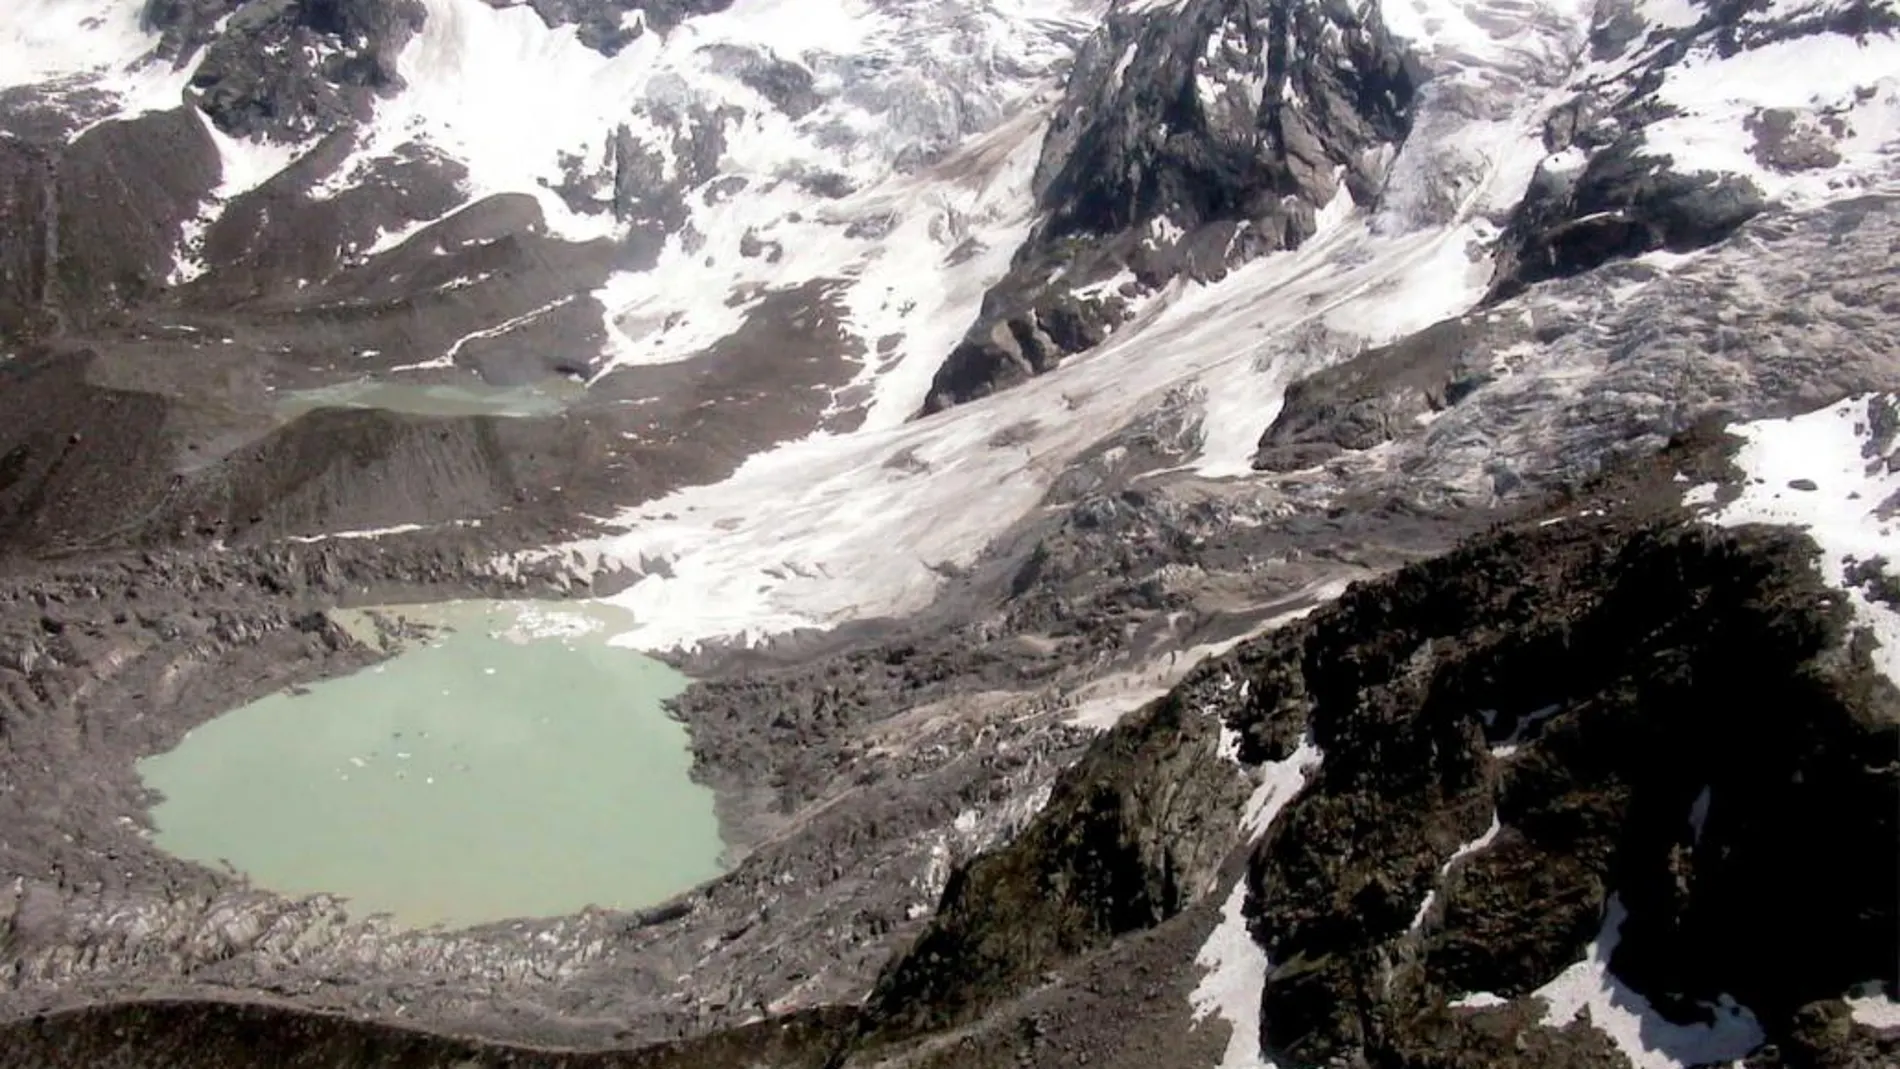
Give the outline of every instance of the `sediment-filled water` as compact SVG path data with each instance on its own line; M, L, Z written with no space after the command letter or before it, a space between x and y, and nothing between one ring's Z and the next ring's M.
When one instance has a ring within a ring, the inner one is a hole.
M710 791L691 781L687 734L660 706L684 687L687 679L658 660L604 642L624 622L611 607L537 603L468 602L386 611L446 629L377 666L294 693L277 693L198 727L175 750L140 762L142 778L165 797L153 811L157 844L175 855L242 872L258 886L289 894L332 892L348 897L352 914L388 913L408 925L462 925L514 917L561 915L588 906L629 909L655 904L717 874L721 847ZM366 614L341 619L356 634L371 634Z

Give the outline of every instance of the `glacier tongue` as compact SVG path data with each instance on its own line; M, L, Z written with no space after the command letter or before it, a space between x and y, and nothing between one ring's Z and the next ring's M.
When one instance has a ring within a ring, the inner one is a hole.
M1060 472L1081 453L1168 399L1183 384L1201 383L1208 392L1255 388L1255 354L1278 337L1323 315L1346 324L1361 316L1385 329L1415 329L1461 310L1482 293L1483 265L1466 259L1467 228L1380 240L1359 220L1291 255L1257 261L1217 285L1179 288L1097 352L981 404L961 407L924 421L843 436L819 435L754 457L720 485L685 489L620 516L626 534L569 545L589 560L638 568L643 559L669 562L612 600L633 610L640 624L621 641L650 649L693 644L703 639L765 634L919 609L936 593L940 565L969 563L993 536L1036 507ZM1284 383L1289 367L1264 372Z
M1581 24L1554 15L1530 32L1501 18L1505 6L1471 5L1509 44L1459 51L1460 72L1495 73L1492 106L1510 117L1485 127L1470 191L1435 225L1394 227L1342 205L1322 231L1294 252L1265 257L1210 285L1178 284L1152 298L1108 342L1057 370L978 403L898 426L926 365L916 358L898 363L875 422L852 434L819 434L754 457L718 485L688 488L628 511L614 521L626 533L558 548L600 566L643 569L646 562L667 562L612 600L632 610L640 623L619 641L647 648L690 646L712 638L740 639L919 609L936 593L944 565L968 565L995 535L1037 507L1056 479L1077 457L1142 416L1194 397L1205 411L1196 470L1207 477L1241 475L1288 382L1340 353L1314 352L1309 343L1315 328L1369 343L1385 342L1465 311L1483 297L1492 272L1486 250L1498 231L1487 217L1514 202L1541 152L1538 108L1552 75L1524 57L1561 53L1581 36ZM1394 162L1394 197L1408 193L1405 183L1434 181L1435 167L1408 168L1407 156L1442 154L1442 143L1415 137ZM1443 93L1420 102L1420 123L1432 123L1440 107L1463 119L1469 97ZM946 307L932 334L948 333L973 304ZM673 286L664 268L639 283ZM1003 230L1027 222L1026 201Z

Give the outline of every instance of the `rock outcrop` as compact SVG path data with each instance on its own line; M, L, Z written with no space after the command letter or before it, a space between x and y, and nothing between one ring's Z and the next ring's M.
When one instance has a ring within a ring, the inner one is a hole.
M1054 367L1066 356L1097 345L1121 322L1129 299L1180 277L1209 281L1264 253L1296 247L1315 232L1318 213L1340 197L1365 206L1377 197L1384 164L1408 132L1408 111L1420 71L1384 28L1378 7L1289 0L1194 0L1180 7L1114 14L1081 50L1044 142L1034 187L1044 218L1016 255L1010 274L987 293L979 319L934 378L927 413L967 401Z
M266 2L238 4L224 25L224 32L208 44L190 83L204 111L226 134L295 143L307 141L351 122L366 120L377 95L401 89L395 58L421 25L426 11L420 0L310 0ZM166 33L196 31L210 13L180 0L163 0L147 9L147 18Z
M1606 75L1586 82L1578 94L1551 112L1543 129L1548 153L1507 225L1492 291L1493 300L1507 298L1543 280L1571 276L1608 262L1657 250L1685 253L1722 241L1772 202L1754 175L1732 171L1736 164L1717 153L1700 152L1665 130L1683 110L1669 95L1669 81L1693 64L1725 60L1803 40L1830 44L1848 61L1864 41L1900 31L1900 15L1888 5L1857 0L1820 4L1787 18L1768 17L1751 5L1697 4L1675 25L1647 23L1625 4L1599 5L1588 54ZM1855 134L1845 109L1824 104L1816 109L1758 108L1743 118L1753 170L1777 177L1824 171L1842 161L1838 146Z
M1900 742L1900 691L1876 669L1839 593L1820 582L1805 538L1767 530L1725 533L1613 511L1608 516L1502 530L1350 592L1305 620L1236 651L1106 738L1064 777L1050 806L1016 842L957 873L928 932L885 976L869 1010L877 1037L955 1024L1122 934L1155 926L1210 886L1222 851L1245 843L1211 725L1226 724L1244 766L1286 760L1302 738L1324 755L1317 773L1251 851L1247 917L1272 966L1260 997L1262 1043L1283 1064L1594 1066L1617 1061L1600 1036L1543 1020L1533 999L1610 933L1607 967L1661 1021L1707 1022L1733 999L1777 1049L1812 1049L1818 1020L1834 1019L1831 1059L1891 1048L1892 1039L1844 1020L1839 1000L1870 980L1895 991L1900 889L1891 861L1900 784L1891 756Z
M1502 1011L1446 1011L1447 1004L1476 991L1514 1000L1558 979L1618 911L1627 911L1607 967L1669 1018L1704 1019L1725 995L1754 1013L1772 1040L1793 1036L1808 1005L1837 999L1871 978L1893 986L1897 885L1890 863L1900 782L1889 758L1900 733L1900 692L1874 668L1838 594L1820 582L1801 538L1570 521L1532 533L1506 533L1348 594L1261 670L1237 727L1247 738L1285 735L1297 717L1327 757L1316 782L1287 810L1253 859L1252 928L1276 966L1261 998L1266 1046L1303 1066L1342 1058L1432 1065L1451 1034L1505 1065L1512 1032L1479 1038Z

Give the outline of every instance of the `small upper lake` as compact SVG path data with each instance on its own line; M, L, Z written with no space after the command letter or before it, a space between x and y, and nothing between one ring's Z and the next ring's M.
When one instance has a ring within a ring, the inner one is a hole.
M311 389L278 391L273 399L277 417L286 421L318 408L374 408L426 416L472 416L533 417L558 415L586 393L583 383L559 378L522 386L493 386L473 378L461 383L432 383L394 382L364 378Z
M718 874L721 844L710 790L691 781L687 733L660 705L685 687L686 677L659 661L605 642L629 620L612 607L555 603L465 602L378 611L439 630L378 666L295 693L277 693L199 727L176 749L140 762L142 779L164 797L153 811L157 844L177 856L242 872L260 887L291 895L325 891L346 896L353 914L388 913L405 925L463 925L516 917L565 915L587 906L633 909L655 904ZM337 614L354 635L375 633L366 612Z

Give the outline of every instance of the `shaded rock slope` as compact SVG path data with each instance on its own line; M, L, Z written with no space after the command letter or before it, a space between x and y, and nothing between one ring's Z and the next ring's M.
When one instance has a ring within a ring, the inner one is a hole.
M1582 1031L1542 1027L1535 997L1601 941L1606 913L1624 918L1606 966L1670 1018L1707 1021L1725 995L1752 1011L1771 1045L1796 1064L1876 1064L1893 1042L1846 1023L1839 997L1870 981L1894 991L1900 930L1893 854L1900 783L1900 692L1869 663L1869 636L1853 627L1839 593L1818 580L1806 540L1770 531L1723 533L1625 514L1591 518L1498 532L1380 582L1361 584L1308 620L1238 650L1101 743L1067 778L1036 827L955 877L932 929L886 975L868 1011L877 1028L905 1035L970 1020L974 1011L1045 982L1048 971L1127 932L1152 926L1216 889L1217 855L1234 844L1239 800L1200 779L1219 763L1211 724L1225 724L1242 765L1287 761L1304 742L1323 754L1317 773L1252 851L1245 882L1248 926L1273 964L1258 992L1264 1047L1283 1065L1617 1065L1622 1058Z

